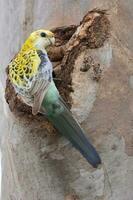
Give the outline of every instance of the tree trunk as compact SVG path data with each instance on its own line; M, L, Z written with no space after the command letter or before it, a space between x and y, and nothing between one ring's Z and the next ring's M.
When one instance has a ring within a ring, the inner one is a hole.
M131 36L133 29L131 17L133 8L131 0L125 1L110 0L93 1L89 0L77 1L53 1L31 0L27 1L21 0L8 1L0 0L0 7L1 30L0 35L1 40L0 47L1 51L0 58L2 68L0 76L1 80L0 110L2 114L0 117L1 139L2 163L2 179L1 200L70 200L74 199L87 200L99 199L116 200L133 200L133 194L132 189L133 183L133 143L132 128L133 106L132 100L133 96L133 78L132 59L131 54L133 46L133 40ZM56 28L53 29L56 36L56 46L49 51L49 56L53 62L55 74L55 82L60 92L70 107L74 115L78 120L86 131L87 135L96 147L102 157L103 165L99 168L94 170L75 149L71 146L69 142L58 134L49 122L40 115L33 117L30 108L24 105L14 92L9 81L7 81L6 90L6 95L7 105L4 98L5 78L4 71L11 59L17 52L25 39L34 29L45 27L50 29L54 27L58 27L62 25L66 27ZM107 16L105 11L95 10L87 14L88 10L97 7L101 9L109 9ZM109 20L111 21L111 32L109 33L110 27Z

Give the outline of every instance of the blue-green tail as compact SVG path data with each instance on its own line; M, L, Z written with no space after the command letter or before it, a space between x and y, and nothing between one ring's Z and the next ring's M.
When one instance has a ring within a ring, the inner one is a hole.
M73 145L76 149L80 151L80 152L92 166L96 168L100 163L101 165L101 160L97 152L85 136L84 132L80 126L77 122L73 117L72 114L65 105L60 97L57 92L55 94L55 88L50 88L52 89L48 90L47 94L44 99L42 105L43 109L44 107L48 117L48 118L52 123L59 131L59 132L67 138Z

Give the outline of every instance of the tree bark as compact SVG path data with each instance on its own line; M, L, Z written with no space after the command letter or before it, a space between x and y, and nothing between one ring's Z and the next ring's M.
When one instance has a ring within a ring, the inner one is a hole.
M1 0L0 5L2 11L0 15L1 21L1 44L2 53L0 57L3 73L10 59L16 54L24 40L32 30L45 26L49 28L65 25L65 27L53 28L56 38L56 46L49 50L49 56L53 62L55 81L59 91L70 107L74 115L78 120L86 131L87 135L92 141L97 148L102 158L103 164L99 169L93 170L80 154L71 146L69 142L58 134L50 123L40 115L33 117L30 108L23 104L14 92L9 80L7 80L6 91L6 99L9 105L6 104L3 96L5 85L2 81L6 78L1 75L2 84L1 85L2 90L0 99L2 116L0 116L1 140L2 162L2 182L1 199L4 200L64 200L74 199L89 200L97 199L120 200L131 200L133 196L132 188L133 184L132 179L133 161L132 157L133 153L132 143L133 139L132 134L132 124L133 108L132 100L133 76L131 51L132 49L132 40L131 35L133 27L128 25L131 19L132 10L130 1L124 1L118 2L115 0L111 1L96 1L92 3L91 1L44 1L33 1L15 0L11 2ZM97 10L87 13L89 7L98 7L102 10ZM109 16L102 9L110 9ZM111 32L109 35L110 24L108 18L111 20ZM73 22L74 26L68 26Z

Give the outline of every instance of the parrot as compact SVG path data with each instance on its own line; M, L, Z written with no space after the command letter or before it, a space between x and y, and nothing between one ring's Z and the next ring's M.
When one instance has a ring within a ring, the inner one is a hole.
M32 114L35 115L39 113L47 117L47 118L59 132L61 134L69 140L72 144L82 155L88 162L92 167L97 168L101 163L101 159L98 153L89 140L85 135L84 131L79 124L72 114L66 103L60 95L58 90L55 85L53 77L53 68L52 63L49 58L47 53L50 46L54 45L55 41L54 33L49 30L42 29L32 32L26 40L20 49L18 53L9 64L9 77L10 81L19 97L28 105L32 107Z

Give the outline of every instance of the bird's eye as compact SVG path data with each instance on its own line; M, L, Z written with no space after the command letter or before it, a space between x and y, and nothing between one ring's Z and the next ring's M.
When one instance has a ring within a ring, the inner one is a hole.
M43 32L39 35L42 37L46 37L46 33L44 32Z

